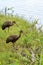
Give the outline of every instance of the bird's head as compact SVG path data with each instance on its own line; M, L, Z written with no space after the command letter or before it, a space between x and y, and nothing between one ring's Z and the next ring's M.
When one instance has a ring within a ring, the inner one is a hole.
M18 26L15 21L12 21L14 22L12 23L17 25L18 28Z
M20 30L19 33L19 38L23 32L23 30Z
M14 22L13 20L13 24L16 24L15 20Z
M22 30L20 30L20 34L24 33L22 34L25 35L27 37L26 33Z
M23 33L23 30L20 30L20 33Z

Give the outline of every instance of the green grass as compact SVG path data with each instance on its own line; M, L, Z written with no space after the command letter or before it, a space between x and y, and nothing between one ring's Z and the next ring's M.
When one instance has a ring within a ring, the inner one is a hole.
M33 49L34 52L37 52L35 53L37 58L36 57L34 65L38 65L38 59L37 61L38 57L38 50L36 51L37 48L40 48L41 49L40 58L40 65L43 65L43 32L39 32L38 34L38 30L37 30L35 25L36 25L35 21L36 23L36 20L34 20L34 23L30 23L30 20L29 23L26 19L25 21L24 19L17 16L11 17L13 16L8 16L0 15L0 65L32 65L33 62L29 59L31 59L31 54L29 50L29 47ZM13 50L12 43L6 44L6 39L9 35L16 34L18 35L20 30L24 30L22 31L26 34L22 34L19 40L15 43L14 48ZM18 26L18 27L15 25L11 26L9 30L9 33L7 28L6 30L5 28L4 32L1 28L2 24L7 20L15 20ZM14 51L14 52L13 53L13 51ZM24 54L26 55L23 55Z

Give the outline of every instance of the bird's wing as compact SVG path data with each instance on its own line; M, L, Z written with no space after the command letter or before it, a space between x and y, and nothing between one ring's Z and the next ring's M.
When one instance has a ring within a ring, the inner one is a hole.
M9 21L7 21L2 24L5 26L10 25L12 23Z
M18 35L11 35L10 37L14 39L17 39L18 37Z

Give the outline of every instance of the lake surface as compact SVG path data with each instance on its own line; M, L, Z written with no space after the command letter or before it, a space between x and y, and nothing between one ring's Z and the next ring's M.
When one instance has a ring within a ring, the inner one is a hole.
M43 0L0 0L0 9L1 9L7 6L8 7L14 7L14 14L19 14L17 15L22 16L27 19L30 20L30 16L32 21L34 18L40 19L39 20L39 24L41 24L42 26L43 22Z

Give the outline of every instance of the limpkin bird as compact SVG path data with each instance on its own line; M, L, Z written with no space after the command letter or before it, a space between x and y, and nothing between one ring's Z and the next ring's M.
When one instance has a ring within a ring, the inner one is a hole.
M14 43L22 36L20 35L24 32L21 30L20 30L18 35L11 35L7 37L6 42L7 43L12 42L14 48Z
M2 25L2 30L5 30L7 27L9 32L9 27L14 25L15 24L18 26L15 21L5 21Z

